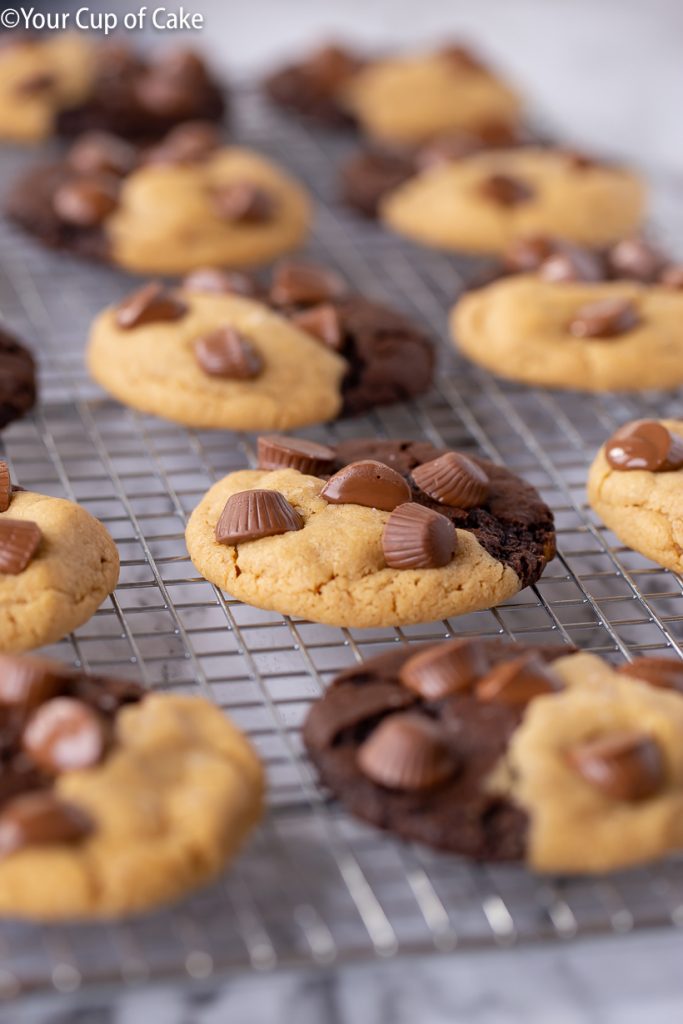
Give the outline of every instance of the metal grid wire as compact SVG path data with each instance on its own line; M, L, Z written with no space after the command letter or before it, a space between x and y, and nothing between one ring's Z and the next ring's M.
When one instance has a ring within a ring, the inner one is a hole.
M119 545L123 572L115 594L86 626L48 652L94 670L141 678L151 688L200 693L218 703L250 737L268 766L270 813L246 852L219 883L172 910L117 924L37 927L7 921L0 926L0 997L28 991L72 991L97 984L128 985L155 979L208 979L227 970L327 963L409 952L509 945L683 922L683 861L597 880L541 880L517 866L477 867L414 845L399 843L349 818L319 789L302 753L299 728L309 706L336 672L393 644L475 634L512 636L530 642L569 642L618 660L642 652L683 654L681 579L622 548L585 507L586 469L596 447L617 424L634 415L681 415L677 399L597 397L541 392L502 383L459 360L446 341L446 312L474 263L404 245L336 204L334 166L351 141L330 138L272 113L247 89L238 102L238 136L280 159L310 185L321 204L311 253L335 264L356 286L413 314L443 340L441 374L435 391L417 403L307 432L322 441L354 436L417 437L487 455L533 482L556 512L560 553L538 584L497 608L448 621L400 629L346 630L320 626L240 605L197 576L184 549L185 518L213 481L255 457L253 437L188 430L130 411L103 397L84 372L82 352L91 316L131 288L123 275L42 251L5 226L0 229L0 312L41 353L42 403L33 416L10 427L2 439L15 479L28 488L77 500L105 523ZM657 193L674 235L683 240L673 201L683 188L663 181ZM5 181L24 164L27 156L17 153L1 158Z

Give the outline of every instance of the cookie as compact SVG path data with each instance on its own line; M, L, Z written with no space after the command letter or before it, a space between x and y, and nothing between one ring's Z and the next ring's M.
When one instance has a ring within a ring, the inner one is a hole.
M663 566L677 572L683 572L683 420L639 420L624 425L602 446L591 466L588 479L588 496L590 505L604 523L624 544Z
M0 463L0 651L20 652L55 642L90 619L102 602L115 589L119 572L119 560L117 550L109 534L99 521L72 502L27 491L12 489L6 463Z
M222 146L212 126L198 122L179 126L153 149L133 150L117 138L101 134L79 138L63 160L33 168L14 183L7 201L7 216L46 245L109 262L135 273L181 274L204 265L248 266L267 263L301 243L310 229L311 204L304 188L273 164L248 149Z
M261 469L233 472L211 488L190 517L185 537L193 564L206 579L248 604L330 625L364 628L431 621L494 606L538 579L555 550L552 514L532 488L502 467L425 444L369 439L327 449L327 462L307 466L290 447L300 443L284 437L285 457L274 460L268 453L269 440L261 441Z
M82 33L53 33L41 35L18 35L16 41L4 38L0 53L0 138L22 142L37 142L55 133L70 136L91 130L109 131L128 138L159 138L177 124L194 119L220 120L226 107L222 92L199 56L190 50L168 51L149 58L119 43L95 45Z
M346 46L331 41L301 59L276 70L266 78L263 84L264 91L272 102L288 111L311 118L329 127L344 127L353 124L353 117L344 104L343 93L345 85L358 72L364 61Z
M216 707L203 699L162 693L149 694L129 680L89 675L58 662L37 658L0 655L0 705L3 709L2 742L3 769L0 790L0 914L40 920L123 916L173 901L216 876L237 851L262 814L263 772L258 758L246 739Z
M516 149L485 152L430 167L389 193L380 203L380 218L395 231L424 244L446 249L488 253L502 253L514 239L535 233L554 234L587 246L604 246L636 231L645 213L645 188L639 177L628 171L594 162L565 151L530 146Z
M29 350L15 337L4 329L0 327L0 430L15 420L21 418L33 408L37 393L35 362Z
M406 400L430 388L436 359L431 339L405 316L348 291L344 280L331 269L312 264L284 263L275 270L268 287L246 275L208 268L187 276L177 298L154 283L142 288L116 309L106 310L93 325L87 357L92 376L109 392L126 404L190 426L251 430L288 429L366 411L381 405Z
M304 743L325 784L353 814L406 838L481 861L523 861L538 872L605 872L651 861L683 846L683 702L678 688L683 684L683 668L679 662L643 659L619 672L595 656L554 648L526 647L504 641L472 638L414 649L402 647L343 672L313 706L304 726Z

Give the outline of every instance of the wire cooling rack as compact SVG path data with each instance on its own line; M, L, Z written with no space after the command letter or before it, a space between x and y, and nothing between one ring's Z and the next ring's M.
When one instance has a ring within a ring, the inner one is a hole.
M654 868L595 880L537 879L518 866L477 867L411 844L399 843L349 818L319 789L302 753L299 727L309 707L336 671L393 645L469 634L507 635L531 642L568 642L618 660L643 652L683 654L682 580L621 547L585 507L586 468L597 446L618 423L636 415L681 415L679 400L655 395L637 399L542 392L505 384L459 360L446 341L446 311L476 264L406 245L348 213L337 203L334 166L351 141L322 135L266 109L254 92L245 89L238 101L238 136L280 159L309 184L321 204L311 252L338 266L361 290L406 309L443 340L438 387L422 401L307 432L322 441L372 434L389 437L421 437L498 459L537 486L556 514L560 552L540 582L495 610L405 629L346 630L324 627L243 606L197 577L184 549L184 520L213 480L254 459L253 436L194 432L130 411L103 397L85 374L82 355L89 322L98 309L129 291L130 281L110 270L41 251L5 226L0 229L0 312L41 356L42 402L33 416L10 427L2 437L15 479L28 488L77 500L105 523L119 545L123 568L116 592L89 623L48 652L94 670L141 678L150 688L199 693L218 703L251 738L269 769L270 807L266 822L222 881L171 910L116 924L36 927L14 922L0 923L0 998L27 992L70 992L98 985L128 986L152 980L208 980L230 970L323 964L410 952L443 951L620 932L653 925L683 925L683 861L671 860ZM683 239L678 205L683 183L661 181L656 198L673 238ZM24 167L27 154L13 153L0 159L4 182Z

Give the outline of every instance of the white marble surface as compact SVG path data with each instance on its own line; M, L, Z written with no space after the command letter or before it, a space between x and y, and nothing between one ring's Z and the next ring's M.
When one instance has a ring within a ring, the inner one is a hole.
M226 67L248 74L320 37L341 33L356 41L379 45L427 43L445 34L463 34L480 43L535 97L537 107L571 139L683 175L683 138L680 109L683 96L683 2L677 0L359 0L197 0L185 6L205 12L207 25L202 41ZM287 1020L301 1024L655 1024L668 1024L683 1019L683 940L678 930L567 945L384 963L312 973L285 973L236 978L217 990L192 994L155 990L116 1001L104 998L79 1009L68 999L59 1006L36 1003L20 1016L9 1010L1 1021L60 1024L251 1024ZM103 1L101 7L133 8Z

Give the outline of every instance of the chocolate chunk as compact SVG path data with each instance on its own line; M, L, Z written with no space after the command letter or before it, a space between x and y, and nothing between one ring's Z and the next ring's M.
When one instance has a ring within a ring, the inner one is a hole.
M98 714L84 702L68 697L59 696L41 704L30 718L24 730L22 740L23 749L42 770L52 775L91 767L101 760L105 751L107 738L104 723Z
M448 452L423 464L412 470L413 480L422 491L439 503L453 507L468 509L483 505L488 495L490 487L488 477L481 467L463 454L455 452Z
M640 657L629 663L619 666L618 671L623 674L655 687L674 690L683 694L683 660L661 657Z
M451 561L457 546L457 537L454 525L444 516L435 511L413 502L398 505L391 513L385 525L382 538L383 553L388 567L395 569L427 569L443 567Z
M334 351L339 351L343 348L345 340L344 330L338 310L331 303L323 303L291 314L291 321L298 327L318 340Z
M662 254L653 246L641 238L627 238L618 242L607 251L607 262L612 277L631 279L647 283L654 281L663 267L664 261Z
M303 263L286 262L280 264L274 272L271 285L270 299L277 306L315 305L343 296L348 290L342 277L331 269Z
M283 435L266 435L258 438L258 464L260 469L269 470L292 468L306 475L321 476L328 474L332 468L335 458L335 449L305 439L293 438Z
M557 241L549 236L541 235L533 235L516 239L508 246L503 255L503 262L505 269L513 273L521 273L537 271L544 262L557 251Z
M241 543L302 529L303 521L298 513L280 492L269 490L256 489L237 493L230 496L216 525L215 538L218 543L235 545Z
M662 272L660 276L660 283L666 287L676 290L683 290L683 264L673 264L666 267Z
M562 682L555 672L531 651L507 662L503 662L492 669L476 686L475 694L478 699L485 702L500 702L514 706L524 706L536 697L553 693L562 688Z
M152 148L145 155L145 163L181 164L202 162L210 158L220 146L220 137L216 128L211 123L196 121L180 125L172 130L159 145Z
M561 248L542 262L538 270L539 277L543 280L557 283L582 281L593 282L603 280L605 276L603 262L597 254L585 249L564 242Z
M73 843L83 839L92 832L93 826L91 820L86 813L74 805L60 799L48 791L27 794L17 797L7 804L0 815L0 857L8 856L28 846Z
M124 140L104 132L88 132L77 140L67 154L67 163L77 174L86 176L103 174L124 177L133 170L137 162L137 150Z
M42 533L38 525L32 521L3 518L0 522L0 573L11 575L17 575L23 572L33 559L42 540Z
M427 701L439 701L453 694L470 691L477 680L488 672L491 664L485 645L476 639L458 638L448 642L428 647L409 658L400 669L400 679L403 685Z
M26 710L30 710L63 692L73 674L68 667L51 660L37 657L17 656L0 653L0 705L6 707L20 707Z
M12 486L8 464L4 461L0 461L0 512L5 512L9 507L12 494Z
M578 309L569 325L569 331L576 338L611 338L629 332L640 324L640 316L637 309L630 300L619 298L609 298L590 303Z
M371 460L364 460L347 465L332 476L321 491L321 496L330 503L339 504L354 504L388 511L392 511L398 506L411 500L410 489L406 481L399 473L382 463Z
M408 153L381 149L373 149L355 154L341 168L341 191L343 201L367 217L376 217L381 199L415 174L416 169L415 158Z
M357 760L360 771L374 782L387 788L411 792L433 788L454 775L459 767L457 759L446 743L443 732L435 722L423 715L409 711L389 716L383 720L358 749Z
M173 322L183 317L187 311L187 306L177 298L160 282L150 282L133 293L121 302L116 311L116 325L123 329L130 329L156 322Z
M36 395L35 362L30 352L21 342L7 331L0 327L0 430L26 413L34 406Z
M612 468L619 470L647 470L653 472L665 472L679 470L683 465L683 437L667 429L665 425L655 420L638 420L619 428L606 443L605 448L606 459Z
M256 378L263 372L264 362L261 355L248 338L230 326L225 326L194 340L194 353L199 366L207 375L238 380L247 380Z
M260 291L257 280L251 275L245 272L206 267L198 269L186 275L182 282L182 290L218 294L231 294L246 297L257 297Z
M101 225L114 210L118 202L118 188L114 177L99 176L81 177L66 181L56 189L53 199L55 213L64 223L87 228Z
M503 207L512 207L527 202L534 197L535 191L529 184L518 178L504 174L491 174L480 182L476 188L481 197Z
M606 796L614 800L633 802L646 799L660 791L665 781L666 771L663 755L656 741L644 733L634 730L614 732L582 743L570 748L567 752L568 762L586 782L598 789Z
M394 683L380 681L361 686L350 686L340 687L328 693L325 700L316 702L311 710L305 726L305 737L308 744L320 749L333 742L345 731L388 713L405 709L415 702L415 696Z
M211 192L213 207L220 218L230 223L243 224L263 224L273 220L276 208L275 198L268 190L254 183L248 182L233 182L213 188Z

